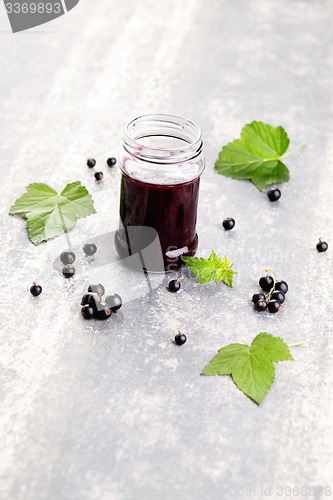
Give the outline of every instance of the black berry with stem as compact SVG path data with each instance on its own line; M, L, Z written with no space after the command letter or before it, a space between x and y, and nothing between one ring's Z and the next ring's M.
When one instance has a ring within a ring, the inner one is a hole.
M92 256L97 252L97 248L96 244L92 243L88 243L84 245L83 249L84 253L88 256Z
M107 164L110 168L111 167L115 166L117 162L116 158L112 157L111 157L107 159Z
M174 342L175 340L176 345L180 346L184 344L187 340L186 334L185 336L180 330L179 332L175 337Z
M62 273L66 279L72 278L75 274L75 268L71 266L65 266L62 271Z
M271 188L267 193L267 195L270 201L273 202L277 201L279 200L281 196L281 192L280 189L276 188Z
M89 320L93 318L95 313L94 308L88 305L84 305L81 310L81 314L84 319Z
M287 293L289 288L287 283L284 281L277 281L275 284L275 290L278 290L284 293L285 294Z
M101 303L98 308L99 309L95 310L94 315L97 319L101 320L105 320L109 318L112 314L112 311L108 304L104 303Z
M102 181L104 176L103 172L97 172L94 174L95 176L96 181Z
M35 282L33 282L33 284L30 289L30 293L35 297L38 297L42 292L42 287Z
M122 300L120 296L118 294L114 293L112 294L108 294L106 298L105 299L105 303L109 305L109 306L112 310L114 312L118 311L122 306Z
M223 226L226 231L231 230L234 228L235 224L235 220L233 218L229 217L228 217L224 219L222 223Z
M269 300L267 307L270 313L274 313L278 312L281 306L281 303L277 300L271 300L270 302Z
M268 275L267 276L261 277L259 281L259 285L264 291L269 292L274 286L274 279L272 276Z
M264 293L257 293L252 296L252 301L255 305L259 300L265 300L266 297Z
M169 283L168 287L169 291L175 293L179 291L181 287L181 285L180 281L177 277L177 279L171 280Z
M265 299L260 299L255 305L255 309L259 311L264 311L267 307L267 303Z
M89 285L88 290L88 292L95 293L97 293L100 297L104 296L105 292L105 289L103 285L101 284L96 284L92 285Z
M76 257L73 251L65 251L61 253L60 258L61 262L66 266L66 265L73 264L75 261Z
M272 293L271 298L272 300L276 300L282 304L285 300L285 294L283 292L279 290L276 290Z
M89 158L87 161L87 166L90 168L94 168L96 164L96 160L92 158Z
M326 252L328 248L328 244L320 238L319 241L316 246L317 251L321 253Z

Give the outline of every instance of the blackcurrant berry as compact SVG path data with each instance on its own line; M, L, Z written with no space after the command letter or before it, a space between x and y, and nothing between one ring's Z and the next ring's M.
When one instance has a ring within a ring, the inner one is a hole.
M97 251L97 246L93 243L90 244L88 243L84 245L83 249L84 253L88 256L93 256Z
M91 294L92 293L85 293L82 298L81 303L82 307L84 305L90 304L89 303L88 301Z
M328 248L328 246L327 242L323 241L320 239L316 246L317 251L321 253L324 252L326 252Z
M180 346L184 344L187 340L186 334L185 336L182 332L179 332L175 337L174 342L175 340L176 345Z
M101 306L101 297L96 293L92 293L88 299L88 304L95 310L99 309Z
M115 294L109 294L105 299L105 303L111 308L114 313L122 307L122 301L121 297L117 294L113 293Z
M264 300L260 299L255 305L255 309L259 311L262 311L266 309L267 308L267 304L266 300Z
M35 297L38 297L42 292L42 287L36 283L33 283L33 284L30 289L30 293Z
M62 273L64 276L64 277L68 279L73 277L75 274L75 268L71 266L65 266L62 271Z
M285 294L288 292L288 284L284 281L277 281L275 285L275 290L279 290Z
M272 276L268 275L264 277L261 277L259 281L259 285L263 290L267 292L271 290L273 288L274 284L274 280Z
M235 220L233 218L229 217L228 217L223 220L222 224L225 230L230 230L234 228L235 224Z
M96 160L91 158L87 160L87 166L90 168L94 168L96 164Z
M74 263L76 258L75 254L71 251L65 251L61 253L60 258L61 261L65 266L69 264L73 264Z
M93 175L95 175L95 179L98 181L102 181L104 176L103 172L97 172Z
M285 300L285 295L282 291L278 290L277 290L273 292L271 296L271 299L276 300L282 304Z
M116 158L112 157L107 159L107 165L110 167L114 167L112 166L116 165L117 161Z
M273 202L274 202L280 199L281 195L281 193L280 189L276 188L271 188L267 193L267 195L270 201Z
M95 317L100 320L105 320L109 318L111 316L112 312L112 311L108 304L102 303L98 306L100 307L94 312Z
M179 279L175 279L170 281L168 286L169 290L169 291L174 293L179 291L181 287L181 284Z
M88 305L84 305L81 310L81 314L83 318L89 320L93 318L94 316L95 311L94 311L93 307L92 307Z
M88 292L95 293L97 293L101 298L105 293L105 289L103 285L101 284L96 284L94 285L90 285L88 288Z
M252 296L252 301L255 305L259 300L265 300L265 294L261 293L257 293Z
M281 306L281 303L277 300L270 300L267 307L270 313L274 313L278 312Z

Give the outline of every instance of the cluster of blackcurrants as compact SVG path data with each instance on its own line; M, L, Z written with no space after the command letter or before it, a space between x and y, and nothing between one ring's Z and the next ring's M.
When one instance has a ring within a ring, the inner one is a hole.
M111 168L116 165L117 161L116 158L112 157L109 157L106 162L109 167ZM92 158L89 158L87 161L87 166L92 169L93 168L96 166L96 160ZM103 172L99 171L101 172L95 172L94 176L95 176L96 181L102 181L104 177L104 176Z
M259 281L259 285L265 293L260 292L253 295L252 300L255 306L255 309L259 311L263 311L267 309L270 313L274 313L278 312L281 306L285 300L285 296L288 291L288 284L284 281L278 281L270 275L266 275L268 276L261 277Z
M65 251L61 253L60 258L61 261L64 266L62 270L62 274L63 274L65 278L72 278L75 274L75 269L73 265L76 259L76 255L71 251ZM97 246L93 243L86 243L83 248L84 253L88 256L94 256L97 251Z
M113 293L105 296L105 290L104 285L98 284L96 285L90 285L88 288L88 292L83 295L81 303L82 307L81 314L83 318L89 320L93 318L101 320L105 320L109 318L112 314L114 312L118 311L122 306L122 301L121 297L117 294Z

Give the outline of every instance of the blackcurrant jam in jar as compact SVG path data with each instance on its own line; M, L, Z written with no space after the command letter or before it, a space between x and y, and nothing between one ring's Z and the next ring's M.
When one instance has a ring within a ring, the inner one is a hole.
M127 125L120 153L120 166L122 173L120 205L120 228L116 236L116 248L121 257L125 257L138 250L137 245L132 245L129 236L129 229L144 227L152 228L157 232L163 257L164 270L171 271L181 265L181 255L195 256L198 245L198 238L196 230L200 177L203 172L205 164L201 131L196 125L187 119L170 115L146 115L135 119Z

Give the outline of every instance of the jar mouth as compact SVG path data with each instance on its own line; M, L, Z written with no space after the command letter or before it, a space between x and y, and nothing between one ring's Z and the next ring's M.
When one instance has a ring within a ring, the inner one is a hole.
M149 114L140 116L129 122L125 129L123 141L124 146L127 152L144 160L161 163L168 162L179 162L194 158L201 153L203 145L201 131L197 125L188 119L168 114Z

